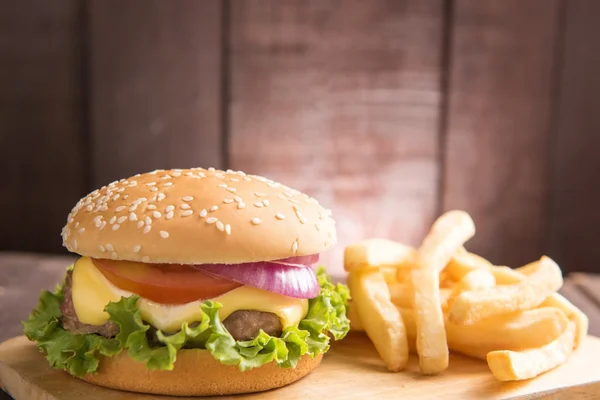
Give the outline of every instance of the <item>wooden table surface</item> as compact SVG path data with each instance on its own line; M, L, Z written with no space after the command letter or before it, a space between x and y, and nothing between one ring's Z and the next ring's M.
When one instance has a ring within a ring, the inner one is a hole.
M39 294L42 289L51 289L63 278L66 267L74 261L75 257L64 256L16 253L0 253L0 342L9 338L20 335L22 331L21 321L25 319L29 313L36 305ZM575 273L566 277L561 293L586 313L590 319L590 334L600 337L600 275L594 275ZM0 390L0 400L7 399L6 395Z

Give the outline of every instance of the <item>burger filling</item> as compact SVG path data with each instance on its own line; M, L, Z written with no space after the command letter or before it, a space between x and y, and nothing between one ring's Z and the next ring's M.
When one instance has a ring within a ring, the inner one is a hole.
M261 329L269 335L279 337L282 332L282 324L280 318L275 313L252 310L239 310L234 312L224 319L223 324L233 338L240 341L253 339L259 334ZM62 324L64 329L75 334L98 334L108 338L115 337L119 332L119 326L114 322L109 320L100 325L87 324L80 321L75 310L72 297L72 271L68 271L63 289L64 297L60 307L62 315ZM153 333L156 333L156 328L150 331L149 339L154 341Z
M341 284L333 285L322 268L317 274L293 267L291 261L281 261L282 266L254 264L237 268L236 273L245 274L239 283L233 275L225 276L213 275L216 269L202 266L198 272L187 266L169 266L101 260L82 257L68 270L63 284L53 292L43 291L38 306L24 323L24 333L44 352L52 367L68 370L72 375L79 376L96 372L102 355L110 357L125 351L128 357L145 364L148 369L173 370L180 349L201 349L208 352L221 363L236 366L243 371L274 362L281 368L294 367L303 355L314 357L328 350L330 339L342 339L350 329L346 309L349 296L347 287ZM317 289L308 297L293 296L313 289ZM269 279L265 280L265 271L272 271ZM245 268L255 268L256 277ZM265 284L261 289L250 283ZM230 275L233 268L222 273ZM315 279L307 284L304 279Z

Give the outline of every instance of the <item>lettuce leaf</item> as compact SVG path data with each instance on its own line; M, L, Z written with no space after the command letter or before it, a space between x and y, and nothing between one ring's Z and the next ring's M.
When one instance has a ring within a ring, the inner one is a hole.
M63 329L60 322L61 316L60 306L63 296L62 287L58 287L54 293L47 291L42 292L38 306L24 323L24 333L31 341L36 341L39 349L44 352L52 367L66 370L76 376L97 372L99 355L112 356L126 350L129 356L138 361L145 363L148 369L172 370L179 350L183 348L205 349L223 364L236 365L242 372L272 362L283 368L295 367L301 356L308 354L311 358L329 350L330 335L337 340L342 339L350 329L346 314L349 292L347 287L341 284L333 285L322 266L317 273L321 290L317 297L309 300L309 310L298 326L286 327L280 337L273 337L262 331L252 340L236 341L224 327L219 317L220 302L204 301L201 306L201 320L193 324L184 323L176 334L168 334L156 330L143 321L137 305L138 296L133 296L108 304L105 309L111 318L121 329L116 338L105 338L96 334L82 335L73 334Z

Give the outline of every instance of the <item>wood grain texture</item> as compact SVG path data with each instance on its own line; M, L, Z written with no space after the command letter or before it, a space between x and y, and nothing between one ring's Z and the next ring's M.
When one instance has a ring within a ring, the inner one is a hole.
M331 350L324 356L322 364L309 375L296 383L276 390L250 395L219 397L223 399L239 399L243 398L264 399L322 399L326 398L363 399L371 398L436 399L440 398L468 400L477 399L537 399L553 395L557 398L584 399L600 394L600 372L595 354L600 353L600 338L589 337L583 343L582 348L571 357L568 363L535 379L523 382L501 383L494 379L486 364L482 361L456 355L451 356L449 369L443 374L425 378L418 373L418 359L412 355L407 371L396 373L388 372L366 336L362 334L350 333L346 339L333 345ZM62 371L50 369L40 352L24 338L20 337L0 344L0 383L19 400L72 400L83 398L94 400L158 400L165 397L121 392L94 386L73 378Z
M89 4L90 37L91 126L93 150L93 187L101 186L115 179L159 168L181 168L197 166L222 167L221 104L221 44L222 0L189 0L157 1L135 0L124 2L117 0L91 0Z
M499 2L494 0L455 0L453 12L447 122L443 206L445 210L457 208L467 210L473 217L479 231L468 244L469 249L482 254L496 263L517 266L538 258L542 251L542 235L546 227L548 146L552 105L553 78L558 19L559 1L535 0L528 1L512 0Z
M50 2L43 0L26 0L2 3L0 15L0 170L4 171L0 191L0 209L4 210L0 217L0 250L47 251L61 251L60 231L69 210L86 191L86 154L83 136L82 42L81 37L82 24L80 2L73 0L61 0Z
M233 0L231 4L231 120L230 155L231 167L268 176L312 195L327 207L331 207L338 224L339 245L322 259L332 271L341 271L343 247L351 242L374 236L383 236L414 244L421 240L437 212L437 193L438 122L440 95L440 68L443 9L442 1L353 1Z
M600 14L600 2L592 0L565 1L565 31L561 75L559 83L556 125L556 136L552 151L553 157L551 186L552 206L550 213L552 223L549 232L547 251L569 271L581 271L598 272L600 263L600 247L597 242L600 235L600 188L598 177L600 169L600 158L597 153L600 148L600 98L600 78L598 74L600 67L600 28L598 21Z

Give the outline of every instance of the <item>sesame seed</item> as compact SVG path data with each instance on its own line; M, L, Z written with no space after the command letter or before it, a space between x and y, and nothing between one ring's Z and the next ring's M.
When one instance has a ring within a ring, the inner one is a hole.
M280 220L282 220L286 218L284 214L278 212L276 215L276 218Z
M232 234L231 233L231 226L232 225L229 224L225 225L225 230L228 235Z
M301 223L304 224L308 221L307 220L305 217L301 217L299 218Z
M166 207L165 210L167 213L173 211L175 207L172 205L170 205Z
M137 224L137 227L140 228L143 226L144 226L144 222L143 221L139 221Z
M292 207L295 211L299 211L299 207L295 204L293 204Z
M94 218L94 222L97 228L98 227L101 225L102 220L102 216L97 216Z
M217 221L216 225L217 229L221 230L219 231L224 231L225 227L223 223L221 221Z
M161 201L166 197L166 195L162 193L159 193L158 196L158 200Z
M155 210L157 207L155 205L151 204L147 206L147 209L150 210Z
M298 250L298 242L296 239L292 245L292 251L295 252Z
M215 205L211 207L210 210L212 212L216 211L216 209L217 211L219 207L216 205Z
M210 217L206 219L206 223L208 224L212 224L218 221L218 219L214 217Z
M173 183L171 182L167 182L162 185L165 187L169 187L173 185Z
M247 181L251 181L251 178L246 176L245 178L244 176L244 180Z
M183 216L181 217L191 216L193 214L193 210L185 210L187 211L183 211L181 215Z
M242 171L237 171L237 174L244 177L245 176L247 175Z
M265 199L264 201L263 199L263 202L264 206L268 206L269 205L269 201Z
M223 203L228 204L230 204L234 202L234 199L230 198L227 198L223 200Z
M201 218L202 217L206 217L207 215L207 211L208 210L204 209L202 210L201 210L199 214Z
M145 227L143 231L144 234L146 234L150 232L152 228L149 224L148 226Z
M161 237L165 239L169 237L169 233L166 231L162 231L162 230L159 232Z
M150 259L148 256L144 256L143 258L142 256L142 262L147 263L151 260Z
M262 208L263 206L263 205L262 201L258 201L260 202L256 202L253 204L255 207Z
M115 223L117 219L116 215L115 217L114 215L109 221L109 222L111 225Z
M163 215L158 211L154 211L153 214L152 214L155 219L157 219L161 217Z
M141 249L141 246L139 245L137 245L133 247L133 251L134 253L138 253Z
M293 204L298 204L298 201L294 199L288 198L287 200L290 202L295 203Z
M280 194L277 196L277 197L281 199L285 200L288 199L284 196Z
M202 178L206 178L206 175L202 172L198 172L198 175Z
M111 251L111 252L114 251L114 246L113 248L112 244L106 244L106 250Z
M122 216L118 218L117 222L120 224L121 224L127 220L127 216Z
M124 205L120 206L115 209L117 211L115 212L120 212L124 210L126 207L127 206L122 206Z
M150 218L151 217L146 216L144 220L146 226L147 225L151 225L152 221Z
M161 177L159 178L162 180L166 180L171 179L171 176L168 174L166 174Z
M98 244L98 248L100 252L104 252L107 250L103 247L105 246L99 245Z
M185 196L181 199L184 201L191 201L195 198L192 196Z
M116 201L120 196L120 194L116 193L118 194L116 194L112 197L113 201Z
M87 206L86 209L88 211L92 211L93 207L91 204Z
M105 225L106 225L106 221L102 221L99 227L100 230L104 229Z
M112 227L112 230L115 231L119 229L120 228L120 224L116 223L118 224L114 224Z
M238 203L242 202L243 199L240 197L236 195L235 197L234 195L234 200Z
M133 205L129 207L128 211L131 212L135 211L136 210L138 205L136 204L138 203L134 203Z
M231 187L227 187L226 190L232 193L235 193L236 192L236 188Z
M176 171L174 172L172 172L171 175L175 177L177 177L181 176L181 173Z
M230 181L234 182L238 182L241 181L237 178L230 178Z
M224 175L219 173L215 173L215 176L221 179L225 178L225 177Z
M209 166L208 171L213 172L215 172L215 168L214 167L210 167Z
M189 204L183 203L185 204L181 204L180 207L182 209L186 210L191 208Z
M133 212L132 211L129 215L129 220L132 221L136 221L138 220L137 215Z
M246 204L244 202L240 202L239 204L238 202L238 209L242 209L245 208Z
M137 185L137 181L133 180L131 182L130 180L129 187L133 187Z
M263 197L267 196L267 194L262 192L255 192L254 195L258 197Z
M168 220L172 218L173 218L174 214L174 212L172 211L168 211L170 212L166 213L165 218Z
M78 246L77 241L76 239L73 239L73 249L77 250Z
M228 184L219 184L218 187L225 188L229 187L226 185Z
M124 200L128 198L129 196L130 195L126 194L122 196L124 197L123 198Z
M261 224L262 222L263 221L259 218L255 217L256 218L252 218L251 223L255 225Z
M234 173L236 172L231 169L227 169L225 172L228 174L236 174Z
M111 254L111 258L113 259L117 259L118 258L118 254L116 252L112 252Z
M318 223L316 223L315 226L316 230L319 231L321 230L320 224Z

